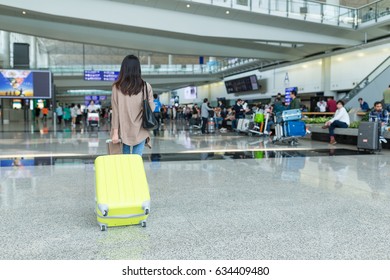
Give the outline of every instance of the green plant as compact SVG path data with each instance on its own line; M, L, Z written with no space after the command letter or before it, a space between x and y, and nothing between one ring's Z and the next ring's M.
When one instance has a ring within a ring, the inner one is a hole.
M369 121L369 112L367 112L365 116L362 117L361 121Z
M359 121L355 121L351 123L350 122L349 128L358 128L361 122Z
M326 122L332 118L330 117L312 117L314 118L309 118L303 119L304 122L308 124L322 124Z

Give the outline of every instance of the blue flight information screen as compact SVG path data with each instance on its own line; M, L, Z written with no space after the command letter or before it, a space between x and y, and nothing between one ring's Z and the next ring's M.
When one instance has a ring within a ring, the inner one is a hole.
M89 81L116 81L119 75L119 71L104 71L88 70L84 70L84 80Z

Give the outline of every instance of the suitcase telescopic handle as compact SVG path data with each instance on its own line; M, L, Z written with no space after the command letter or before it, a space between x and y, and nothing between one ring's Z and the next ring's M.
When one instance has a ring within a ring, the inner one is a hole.
M107 145L108 143L112 143L112 139L107 139L109 140L106 140ZM123 142L121 141L123 140L119 139L119 143Z

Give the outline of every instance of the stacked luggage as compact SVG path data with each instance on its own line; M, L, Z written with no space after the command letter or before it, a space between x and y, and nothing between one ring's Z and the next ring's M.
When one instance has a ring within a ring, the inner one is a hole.
M237 120L237 125L236 129L235 129L237 133L247 133L249 132L250 124L253 123L251 115L250 118L240 119Z
M287 143L294 145L298 143L298 138L306 136L306 127L305 123L301 119L301 111L298 109L293 109L291 110L287 110L280 112L276 115L275 134L276 134L272 142L274 143L278 142Z

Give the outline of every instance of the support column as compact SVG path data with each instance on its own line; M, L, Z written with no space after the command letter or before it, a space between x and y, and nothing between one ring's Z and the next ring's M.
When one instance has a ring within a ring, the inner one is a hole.
M31 37L30 46L30 69L37 69L37 41L35 36L33 36Z
M169 54L171 55L168 55L168 64L171 65L173 64L173 55Z
M335 97L336 95L334 91L331 91L331 57L327 57L322 59L322 80L323 86L324 96L331 96Z
M10 65L10 39L9 32L4 31L0 31L0 66L3 68L11 68Z

